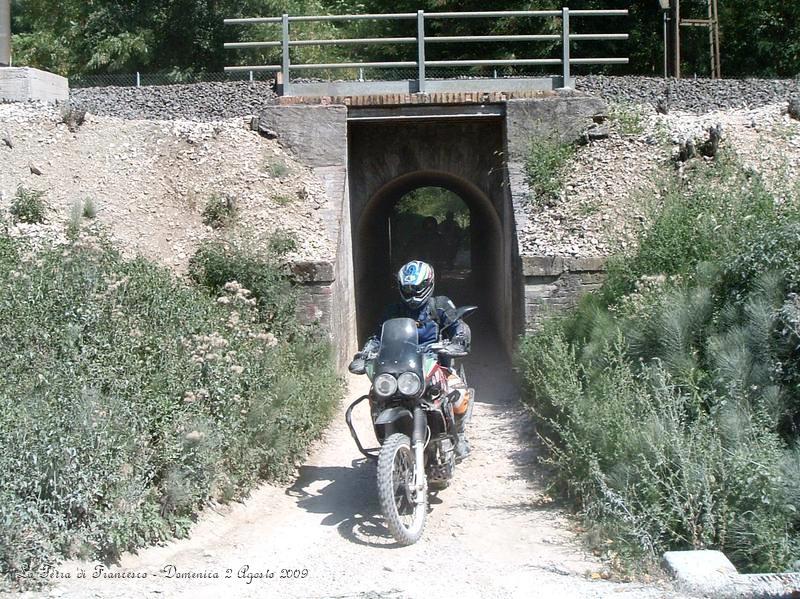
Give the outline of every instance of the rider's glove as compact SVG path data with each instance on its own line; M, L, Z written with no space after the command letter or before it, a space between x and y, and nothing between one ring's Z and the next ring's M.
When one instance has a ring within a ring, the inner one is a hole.
M365 358L364 353L360 352L355 354L353 359L349 365L348 368L351 373L359 375L365 373Z

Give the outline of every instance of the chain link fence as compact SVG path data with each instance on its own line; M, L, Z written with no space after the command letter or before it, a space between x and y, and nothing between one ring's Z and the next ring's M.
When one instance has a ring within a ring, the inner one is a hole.
M69 83L71 88L107 87L133 87L158 86L207 82L256 81L274 81L274 74L266 72L252 71L225 73L226 72L196 74L175 72L147 73L140 72L124 74L99 74L70 76Z
M244 72L219 72L196 74L175 72L78 75L69 78L71 88L107 87L134 87L159 86L208 82L259 81L272 82L275 78L275 73L262 71L246 71ZM417 70L413 68L355 68L353 69L333 69L305 70L293 77L293 82L366 81L392 81L413 80L417 79ZM429 79L508 78L517 77L544 76L553 75L552 68L529 66L480 66L476 67L428 67L426 74Z

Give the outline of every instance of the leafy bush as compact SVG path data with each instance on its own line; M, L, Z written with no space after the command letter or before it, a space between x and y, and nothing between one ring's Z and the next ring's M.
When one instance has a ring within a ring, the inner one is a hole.
M96 205L94 201L91 197L87 197L84 201L82 214L84 218L90 219L94 219L97 215L97 209Z
M46 205L44 201L44 192L19 186L11 203L10 212L15 221L26 223L44 223L46 212Z
M623 135L641 135L645 130L644 121L644 117L641 111L637 106L621 103L614 103L610 105L609 115L612 121L616 123L619 130Z
M740 567L752 571L773 571L789 567L800 548L800 485L797 446L800 435L800 321L796 288L798 212L790 205L778 205L756 178L747 176L728 158L693 171L686 182L675 182L635 254L618 258L600 295L585 297L574 314L549 322L541 333L524 339L517 358L528 401L538 417L561 488L577 500L588 520L616 541L616 550L624 555L654 559L667 549L720 548Z
M277 194L271 197L271 200L276 204L280 206L286 206L296 201L298 198L296 195L283 193L284 194Z
M237 213L235 202L232 197L224 197L215 195L210 198L203 211L202 216L203 223L214 228L221 228L229 225L235 220Z
M74 201L70 210L69 218L67 222L67 234L68 238L73 239L77 237L80 231L83 215L83 203L79 200Z
M253 281L253 292L218 270L211 270L221 281L214 294L182 283L165 270L142 259L125 261L102 241L82 234L69 247L36 251L0 235L0 361L5 375L0 380L0 567L4 581L32 587L41 582L37 571L62 556L109 559L123 551L186 533L195 512L208 501L241 498L262 478L285 478L329 419L341 392L325 342L316 331L301 328L287 314L261 313L286 304L287 286L273 269L257 273L256 264L240 257L226 271Z
M277 158L271 158L266 161L264 167L269 176L275 178L283 178L291 172L289 167L284 160Z
M297 240L295 235L291 231L281 230L277 230L272 236L269 241L268 248L275 256L283 256L297 249Z
M189 271L192 279L215 294L221 293L228 282L235 281L250 290L257 304L259 321L277 329L291 327L295 313L295 294L291 283L282 273L276 262L274 255L261 255L240 245L222 242L209 242L202 246L191 260Z
M532 196L530 201L537 207L550 204L557 200L564 187L564 182L566 173L565 168L568 161L573 157L575 150L574 145L561 142L555 136L536 137L531 140L525 166L526 178Z
M663 204L657 208L651 226L641 234L636 252L622 259L612 260L609 267L609 280L604 292L611 300L632 291L642 276L653 274L676 275L692 278L700 263L724 264L724 257L737 255L745 243L753 242L759 230L772 230L781 217L774 199L757 176L744 170L731 155L721 152L716 163L712 165L703 165L691 172L688 180L674 179L668 183Z

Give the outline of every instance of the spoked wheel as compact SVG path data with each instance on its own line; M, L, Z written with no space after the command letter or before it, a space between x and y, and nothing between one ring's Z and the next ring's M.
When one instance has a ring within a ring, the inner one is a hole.
M400 545L409 545L415 543L421 536L425 521L427 509L427 496L420 502L415 502L414 479L414 456L408 436L396 432L386 440L381 449L378 460L377 471L378 495L382 511L391 534Z

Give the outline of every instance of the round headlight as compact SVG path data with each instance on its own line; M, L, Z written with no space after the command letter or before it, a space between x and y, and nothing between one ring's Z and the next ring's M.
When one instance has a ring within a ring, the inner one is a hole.
M383 373L375 378L373 386L377 394L383 397L388 397L393 395L396 391L398 387L397 380L391 374Z
M415 373L407 372L400 375L397 382L399 390L403 395L410 396L416 395L421 390L421 382L419 377Z

